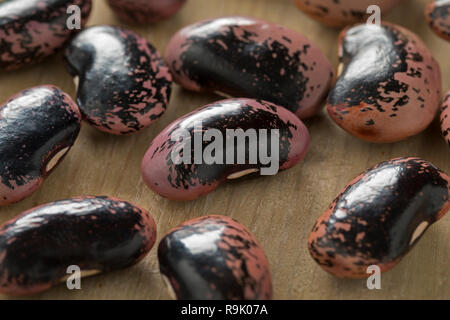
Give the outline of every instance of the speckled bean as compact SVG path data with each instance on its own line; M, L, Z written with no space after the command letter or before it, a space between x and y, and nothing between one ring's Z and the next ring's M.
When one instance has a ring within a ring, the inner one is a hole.
M272 299L272 285L269 265L263 249L249 230L245 227L229 217L214 215L195 219L185 222L168 233L161 241L158 248L158 255L160 270L172 296L177 299L226 300L236 299L241 300Z
M316 20L323 24L334 27L340 27L368 19L367 8L372 5L377 5L381 10L380 14L385 15L401 2L403 0L294 0L294 3L304 12Z
M319 110L333 80L333 74L330 62L314 44L301 34L272 23L253 18L237 16L229 16L195 23L180 30L171 39L166 50L165 59L170 68L175 81L187 89L197 91L211 91L228 96L253 98L266 100L286 108L303 118L312 116Z
M181 7L185 4L186 0L108 0L108 3L118 17L123 21L130 24L139 24L156 23L169 18L181 9Z
M217 163L208 164L204 162L196 164L193 158L191 164L179 163L174 163L172 159L172 152L181 146L185 143L177 138L187 131L191 141L191 155L195 154L195 131L196 123L201 122L203 130L216 129L220 131L225 142L228 129L242 129L245 133L249 129L268 129L267 140L271 142L270 129L279 130L279 139L275 138L279 146L278 166L280 170L287 169L298 163L306 154L309 144L309 133L301 120L288 110L265 101L241 98L218 101L198 109L175 121L168 126L153 140L142 161L142 176L145 183L155 192L170 199L179 200L191 200L211 192L228 179L234 179L246 174L257 172L268 165L261 164L260 158L254 165L247 161L241 164L230 164L224 159L221 164ZM260 142L260 135L257 142L245 143L246 155L251 147L257 148L254 144ZM237 154L237 144L235 141L233 155ZM204 148L212 142L203 141ZM229 151L223 151L224 158Z
M171 76L168 69L157 51L147 40L133 32L111 26L95 26L86 29L79 33L71 42L65 52L65 57L69 71L74 77L77 88L77 102L84 117L90 124L99 130L109 133L118 135L134 133L148 126L159 118L165 111L169 101L171 92Z
M325 270L338 277L359 278L368 277L367 268L371 265L377 265L382 272L390 270L405 256L418 241L427 228L446 214L450 209L450 177L427 161L417 158L398 158L379 164L358 176L346 186L315 224L308 240L309 251L316 262Z
M141 260L152 249L156 236L156 225L151 215L143 209L124 201L108 197L77 197L70 199L57 201L34 208L3 224L0 228L0 292L13 295L22 295L33 294L44 291L66 279L70 274L66 271L69 266L76 265L80 268L82 276L92 275L130 266Z
M428 23L431 28L437 35L446 40L450 42L450 0L434 0L428 4L425 10L425 16Z
M444 138L450 147L450 91L448 91L444 99L441 109L440 122L441 126L442 134Z
M429 50L417 35L401 27L386 23L380 26L363 24L351 27L342 31L339 38L340 75L335 86L330 92L327 103L328 112L332 119L341 127L354 136L367 141L376 142L390 142L399 141L422 132L433 120L439 108L441 92L441 75L439 66Z
M84 26L91 12L92 0L8 0L0 2L0 69L12 70L27 65L39 62L53 54L65 44L78 30L67 28L67 22L71 15L67 13L68 6L77 5L81 10L81 26Z
M74 143L79 133L81 117L78 108L68 94L53 86L40 86L25 90L12 97L0 107L0 205L4 205L19 201L30 195L36 190L62 159Z

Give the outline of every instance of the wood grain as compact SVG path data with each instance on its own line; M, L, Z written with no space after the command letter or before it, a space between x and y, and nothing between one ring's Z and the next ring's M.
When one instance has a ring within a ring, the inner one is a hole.
M270 177L261 177L231 182L205 197L192 202L175 202L164 199L155 194L144 185L140 176L140 162L151 140L169 123L195 108L218 99L215 95L190 93L175 85L170 105L163 117L151 127L136 135L119 137L103 134L84 124L77 142L67 157L36 193L22 202L0 209L0 223L27 209L43 203L79 195L109 195L126 199L150 210L158 224L159 239L170 229L185 220L208 214L223 214L235 218L253 231L265 249L271 264L276 299L423 299L450 299L450 216L446 217L427 231L422 239L397 267L382 276L382 290L367 290L365 280L338 280L324 271L309 257L306 241L313 224L346 183L362 171L378 162L400 156L418 156L427 159L445 171L450 173L450 150L440 135L439 124L437 120L422 134L396 144L372 144L361 141L347 134L333 123L324 112L305 122L311 133L311 147L305 160L294 168ZM113 24L131 28L144 36L163 53L170 36L179 28L202 19L233 14L254 16L276 22L305 34L318 45L336 66L337 30L321 26L298 10L290 0L189 0L186 6L171 19L153 26L131 27L119 23L103 0L95 0L93 13L88 24ZM63 285L31 298L44 299L169 299L159 274L155 247L145 260L132 268L82 280L82 290L70 291ZM40 84L55 84L74 96L75 92L72 80L65 70L60 56L56 56L41 64L11 73L0 73L0 101L19 91ZM384 18L413 30L425 41L441 65L444 90L450 87L450 63L448 56L450 45L433 34L424 21L423 9L428 0L417 0L405 2Z

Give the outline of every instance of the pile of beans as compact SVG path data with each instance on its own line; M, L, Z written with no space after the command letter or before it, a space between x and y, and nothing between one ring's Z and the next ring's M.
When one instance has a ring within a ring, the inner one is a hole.
M354 1L294 0L298 7L316 20L329 26L344 27L339 36L339 66L336 75L327 57L305 36L279 25L252 17L230 16L201 21L177 31L170 40L164 57L144 38L132 31L103 24L75 31L66 28L67 8L74 4L81 9L81 26L85 25L92 8L92 0L8 0L0 3L0 70L8 71L34 64L61 50L69 73L73 76L77 91L75 100L54 85L32 87L16 94L0 106L0 206L15 203L31 195L60 162L76 142L82 120L100 131L115 135L135 134L158 120L169 105L173 81L188 90L215 93L229 98L203 106L174 121L154 138L143 159L141 169L143 180L155 193L172 200L192 200L214 191L222 182L264 170L265 164L174 163L170 153L180 145L176 138L184 131L191 138L195 135L197 122L224 134L229 129L277 130L279 146L278 167L283 170L293 167L305 157L309 147L310 135L302 120L318 113L325 102L329 116L337 125L355 137L369 142L388 143L402 140L425 131L441 109L440 122L444 139L450 146L450 90L441 105L442 95L440 67L430 51L417 35L403 27L389 23L363 24L367 5L377 4L385 13L401 1ZM383 272L392 269L417 242L428 227L443 217L450 209L450 177L431 163L421 158L403 157L379 163L358 176L348 184L314 225L308 239L308 248L313 259L325 270L338 277L363 278L369 265L378 265ZM137 263L147 255L156 241L156 224L148 211L124 200L103 196L83 196L57 201L32 208L0 226L0 292L13 295L36 294L64 281L68 265L77 264L85 276L127 267ZM272 284L268 261L262 247L247 228L229 217L212 215L184 222L164 236L157 247L161 274L175 299L272 299ZM182 8L186 0L108 0L109 5L122 21L138 24L155 23L168 18ZM436 0L425 9L425 16L432 30L444 39L450 40L450 2Z

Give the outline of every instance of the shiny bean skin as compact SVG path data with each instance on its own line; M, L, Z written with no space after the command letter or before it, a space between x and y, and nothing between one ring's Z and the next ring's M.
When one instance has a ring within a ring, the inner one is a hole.
M372 142L385 143L399 141L422 132L434 119L438 110L441 97L441 75L439 65L423 42L412 32L399 26L385 23L379 26L363 24L358 25L342 30L339 39L339 57L341 62L339 76L335 85L330 91L327 102L327 109L330 116L340 127L357 138Z
M278 143L279 149L277 162L280 170L287 169L298 163L306 154L309 144L309 134L307 129L301 121L292 112L268 102L243 98L218 101L198 109L174 121L167 127L153 140L142 161L142 176L144 181L150 189L164 197L174 200L192 200L211 192L228 179L233 179L246 174L259 171L270 166L262 163L259 158L253 165L248 160L241 164L236 161L229 163L225 159L220 163L216 162L209 165L205 162L195 163L195 159L191 157L191 164L173 162L172 158L173 152L179 152L179 148L185 146L185 142L178 140L178 136L186 133L191 140L195 140L195 124L201 122L203 130L212 129L220 130L225 145L227 129L241 129L246 132L250 129L267 129L266 137L269 145L272 138L268 137L272 129L279 130L279 138L274 140ZM258 142L249 142L243 146L248 154L251 147L254 151L260 143L258 136ZM195 141L182 152L190 152L195 158ZM238 145L235 141L231 147L235 149L233 155L237 154ZM202 145L204 149L212 143L205 141ZM229 152L225 150L223 155Z
M86 196L52 202L29 210L0 226L0 292L12 295L26 295L38 293L47 290L65 280L69 275L67 269L74 264L80 268L82 277L131 266L141 260L151 250L156 238L156 225L151 215L146 211L128 202L113 198Z
M8 99L0 108L0 205L4 205L19 201L32 194L59 163L74 144L80 129L81 115L77 106L70 96L56 87L48 85L31 88L23 91Z
M78 6L81 10L81 17L80 26L83 27L86 23L91 11L92 5L92 0L7 0L0 3L0 69L9 70L13 70L28 65L40 62L49 56L52 55L65 45L70 38L80 30L76 29L69 29L66 22L71 21L71 14L67 14L67 9L73 5Z
M65 58L69 72L73 75L77 86L77 102L84 117L90 125L101 131L118 135L128 134L137 132L147 127L160 118L167 108L171 93L172 78L159 53L146 39L131 31L111 26L94 26L86 29L79 33L71 42L65 51Z
M254 98L269 101L288 109L303 119L314 115L319 111L332 83L334 77L331 65L327 58L314 44L301 34L270 22L248 17L230 16L200 22L187 26L176 33L171 39L166 50L165 59L176 82L188 90L214 92L226 96Z
M158 257L161 273L173 297L182 300L222 300L227 299L249 300L272 299L272 284L269 264L263 249L254 236L248 229L234 220L225 216L211 215L187 221L169 232L161 241L158 248Z
M444 216L450 209L450 177L432 164L420 158L397 158L377 165L363 173L349 183L315 224L308 240L309 251L314 260L325 270L338 277L353 278L368 278L367 268L372 265L378 266L382 272L392 269L413 247L429 227Z

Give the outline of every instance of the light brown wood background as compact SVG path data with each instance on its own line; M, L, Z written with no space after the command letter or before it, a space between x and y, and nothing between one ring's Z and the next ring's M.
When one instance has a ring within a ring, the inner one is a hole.
M311 133L311 147L304 161L291 169L270 177L261 177L228 183L209 195L192 202L174 202L161 198L146 187L140 176L141 159L152 139L170 122L196 108L220 98L213 95L190 93L175 85L168 110L158 122L142 132L131 136L119 137L101 133L85 124L75 145L66 158L35 194L20 203L0 209L0 222L6 221L25 210L40 204L79 195L108 195L123 198L150 210L158 225L158 241L171 228L188 219L209 214L221 214L231 216L250 228L262 244L270 261L276 299L409 299L413 298L450 299L450 215L446 217L430 228L412 251L391 271L382 275L382 290L367 290L365 280L345 280L335 278L324 271L310 258L307 248L307 237L315 221L348 181L367 168L381 161L400 156L421 156L450 174L450 149L441 137L437 119L423 134L395 144L370 144L352 137L337 127L324 112L305 122ZM88 24L113 24L131 28L144 36L163 53L172 34L182 27L202 19L232 14L249 15L273 21L307 35L337 65L337 30L325 27L314 21L298 10L290 0L189 0L184 8L171 19L153 26L133 27L121 24L114 16L103 0L94 0L94 9ZM63 285L31 298L46 299L169 299L159 274L156 253L157 243L144 261L131 268L81 280L83 289L70 291ZM55 84L75 97L73 81L66 72L60 56L56 56L39 65L11 73L0 73L0 100L3 101L16 92L40 84ZM444 90L450 88L449 54L450 45L433 34L424 22L423 9L428 0L409 0L382 18L405 26L419 34L435 55L441 66Z

